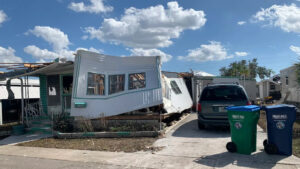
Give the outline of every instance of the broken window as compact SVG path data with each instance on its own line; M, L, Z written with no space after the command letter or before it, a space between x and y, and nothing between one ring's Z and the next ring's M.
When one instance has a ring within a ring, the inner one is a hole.
M49 93L48 91L49 95L50 96L56 96L56 91L55 87L49 87Z
M72 92L73 80L73 76L64 76L62 77L63 89L63 94L70 94L71 96Z
M69 75L65 75L63 76L62 77L63 92L62 99L63 108L65 112L69 112L69 111L71 107L72 88L73 84L73 76Z
M170 82L172 90L176 93L174 94L181 94L182 93L176 82L177 81L172 81Z
M122 75L109 75L109 94L112 94L124 91L125 81L125 76L124 74Z
M87 95L105 95L105 75L101 74L91 73L89 71L88 76L88 82L87 91Z
M133 74L129 74L129 90L143 88L145 88L146 84L145 75L145 73L137 73Z
M60 79L58 75L49 75L51 76L47 76L47 80L48 94L47 98L48 100L48 106L56 106L61 104L60 101Z

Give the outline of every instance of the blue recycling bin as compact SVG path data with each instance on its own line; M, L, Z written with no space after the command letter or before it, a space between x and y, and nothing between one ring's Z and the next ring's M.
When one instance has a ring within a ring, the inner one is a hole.
M280 104L282 105L268 106L262 108L266 111L267 123L267 131L268 139L264 141L264 148L266 153L271 154L292 155L292 141L293 129L293 125L296 119L296 107L292 105Z

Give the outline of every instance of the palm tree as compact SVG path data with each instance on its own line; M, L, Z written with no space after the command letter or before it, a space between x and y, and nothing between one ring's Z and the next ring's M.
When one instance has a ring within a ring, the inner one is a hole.
M250 59L248 62L245 60L243 60L236 62L231 63L227 69L227 67L223 67L219 70L222 77L223 76L231 76L240 77L242 76L246 78L247 79L255 79L257 75L260 79L263 79L267 77L270 77L272 73L275 73L270 69L265 68L267 67L258 66L257 60L256 58L251 61Z

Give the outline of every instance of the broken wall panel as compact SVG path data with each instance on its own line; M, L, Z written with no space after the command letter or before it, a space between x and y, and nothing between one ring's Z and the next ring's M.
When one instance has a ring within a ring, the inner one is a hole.
M162 81L163 87L163 97L164 109L165 109L167 113L179 113L183 112L183 111L191 108L193 104L193 102L183 78L177 77L176 79L175 77L169 78L165 76L164 76Z

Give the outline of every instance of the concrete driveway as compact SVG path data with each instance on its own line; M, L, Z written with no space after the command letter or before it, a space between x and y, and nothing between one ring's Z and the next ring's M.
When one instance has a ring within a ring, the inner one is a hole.
M108 152L77 150L55 149L28 147L12 146L10 145L0 146L0 164L4 164L8 168L19 168L18 163L14 163L12 156L27 162L23 164L23 168L32 168L33 164L48 164L46 165L39 165L35 168L47 168L52 163L55 168L66 168L57 164L63 162L68 169L74 167L74 164L82 164L80 168L85 168L83 164L87 164L92 168L146 168L169 169L177 168L180 169L215 168L300 168L300 159L293 156L288 157L275 155L269 156L263 152L262 142L266 138L266 134L259 129L258 134L257 151L251 155L244 155L228 153L225 147L226 143L231 140L229 131L211 128L211 129L200 131L197 128L196 114L190 114L183 120L178 123L167 133L165 137L156 141L154 146L163 146L163 150L154 153L150 152L122 153L124 152Z
M155 144L157 146L164 146L165 148L161 151L157 152L156 154L175 157L183 157L194 158L191 168L196 167L202 168L205 167L219 167L234 168L238 167L253 168L300 168L300 159L294 156L289 157L276 155L267 155L263 149L263 142L267 137L266 133L258 126L257 139L257 151L251 155L244 155L227 152L226 147L227 142L231 141L229 129L223 128L213 128L213 127L203 130L199 130L197 126L197 117L196 113L192 113L174 127L171 131L167 133L166 137L158 140Z

